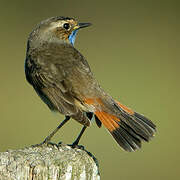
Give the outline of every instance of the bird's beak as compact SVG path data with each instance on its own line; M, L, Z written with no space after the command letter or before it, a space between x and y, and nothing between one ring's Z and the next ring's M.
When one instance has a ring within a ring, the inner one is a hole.
M90 23L80 23L78 24L79 28L83 28L93 25Z
M93 24L90 23L78 23L74 28L74 30L84 28L89 26Z

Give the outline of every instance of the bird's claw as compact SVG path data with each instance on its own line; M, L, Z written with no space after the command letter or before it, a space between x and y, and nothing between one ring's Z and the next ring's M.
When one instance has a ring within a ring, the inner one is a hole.
M58 146L56 143L50 142L50 139L46 138L44 141L38 144L33 145L33 147L47 146L50 146L48 145L53 146L54 146L58 147L59 143Z
M74 144L69 144L67 145L73 148L82 149L80 150L85 150L84 146L76 144L77 143L72 143Z

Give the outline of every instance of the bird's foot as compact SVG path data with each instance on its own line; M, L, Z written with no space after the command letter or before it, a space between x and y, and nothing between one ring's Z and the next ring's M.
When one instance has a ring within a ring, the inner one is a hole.
M79 143L75 141L74 143L70 144L67 145L73 148L82 149L80 150L85 150L84 146L80 145L77 144Z
M47 146L50 146L48 145L53 146L59 147L58 146L56 143L50 142L50 138L46 137L48 138L44 138L46 139L42 142L38 144L33 145L33 147Z

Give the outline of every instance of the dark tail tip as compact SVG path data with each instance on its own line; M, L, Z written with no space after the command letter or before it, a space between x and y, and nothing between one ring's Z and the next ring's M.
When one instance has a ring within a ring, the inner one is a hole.
M143 124L145 127L146 125L146 127L151 135L152 137L156 131L156 125L154 123L144 116L140 114L135 112L134 115L136 119L137 120Z
M118 122L119 127L112 131L111 133L114 138L121 147L125 150L130 152L138 149L141 148L141 141L147 141L147 142L153 137L155 132L156 132L156 126L148 119L142 115L139 114L135 112L133 116L125 114L123 114L123 118Z
M110 133L112 134L112 135L119 145L125 150L131 152L141 148L141 141L139 137L132 131L131 132L121 126Z

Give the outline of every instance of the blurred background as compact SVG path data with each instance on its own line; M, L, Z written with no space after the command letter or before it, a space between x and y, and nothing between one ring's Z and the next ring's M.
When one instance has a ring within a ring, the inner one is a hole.
M104 89L114 97L126 105L150 118L157 126L157 133L155 138L149 143L144 143L142 149L134 153L123 152L104 128L99 129L94 122L82 138L81 143L99 160L101 179L105 180L114 179L120 179L127 180L132 179L160 180L179 179L180 174L179 167L180 159L179 155L180 149L180 133L179 129L180 123L179 113L180 103L180 78L179 45L180 41L179 37L180 27L179 21L180 10L178 5L179 1L165 1L123 0L99 1L95 0L87 1L81 0L77 1L63 0L56 0L50 1L38 0L25 1L21 0L15 1L9 1L1 0L0 13L0 45L1 49L0 58L0 97L1 101L0 106L0 151L20 148L41 142L59 123L64 118L61 115L52 113L36 94L32 87L26 82L24 72L24 63L27 39L29 34L37 23L49 17L61 15L73 17L82 22L90 22L94 24L91 27L80 31L76 41L75 46L87 59L96 77ZM72 120L52 139L56 142L61 141L65 143L72 143L77 136L82 126L76 122Z

